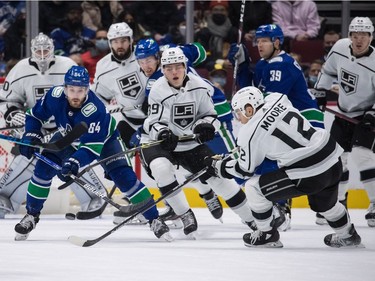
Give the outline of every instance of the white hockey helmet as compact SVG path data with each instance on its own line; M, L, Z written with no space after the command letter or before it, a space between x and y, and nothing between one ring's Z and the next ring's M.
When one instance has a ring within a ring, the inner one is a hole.
M39 33L35 38L31 40L31 54L32 60L36 62L41 72L45 72L48 68L50 63L54 58L54 47L53 40L46 35L42 33Z
M234 112L239 111L245 116L246 116L245 112L246 112L245 108L248 104L252 106L253 110L253 115L255 114L258 107L264 104L264 100L263 93L257 88L252 86L248 86L248 87L243 88L236 92L232 99L231 104L234 111ZM250 119L252 116L250 117L246 117Z
M371 37L374 31L374 27L372 21L367 17L355 17L351 22L349 26L349 36L351 32L369 32Z
M166 49L162 54L161 61L162 68L163 67L166 65L172 64L183 63L186 70L187 64L186 65L187 59L183 52L180 48L176 47Z
M107 36L108 40L110 41L113 39L124 37L129 37L131 42L132 42L133 36L133 31L129 26L128 24L124 22L119 22L121 23L115 23L110 26L108 31Z

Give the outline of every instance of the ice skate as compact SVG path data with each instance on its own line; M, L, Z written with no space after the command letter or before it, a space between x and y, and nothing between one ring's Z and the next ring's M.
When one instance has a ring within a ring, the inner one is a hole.
M275 217L273 221L273 226L279 230L284 232L290 229L291 228L290 223L291 225L291 220L290 215L289 215L285 213L285 207L278 205L280 204L275 204L273 207L275 213Z
M328 225L328 223L326 219L319 213L316 213L316 218L315 223L318 225Z
M367 223L369 227L375 227L375 203L370 203L370 205L368 209L368 213L365 216L366 221L367 219Z
M148 222L144 217L142 214L139 214L125 224L127 225L144 225L148 223ZM116 211L113 213L114 217L113 223L116 225L117 225L129 218L126 214L120 211Z
M202 195L199 196L204 200L211 214L214 218L219 220L222 224L223 222L222 218L223 212L223 208L221 203L219 200L219 199L215 193L211 190L209 193Z
M343 235L339 235L335 233L327 235L324 239L324 243L328 246L336 248L355 248L360 247L358 248L363 248L364 246L361 242L361 238L357 233L355 229L353 223L348 233Z
M26 214L22 220L17 224L16 223L15 229L16 233L15 240L18 241L26 240L27 239L29 234L36 226L36 225L39 221L39 214L38 214L35 216L28 214Z
M168 226L169 228L174 229L179 229L183 228L183 224L180 218L168 204L166 204L166 207L164 211L159 213L159 218L163 220Z
M253 220L249 222L242 222L247 225L248 225L250 229L254 231L258 230L257 226L254 220Z
M159 239L161 238L169 242L173 241L173 238L169 232L169 228L165 223L164 221L163 221L159 218L155 219L154 219L150 225L150 229L154 232L155 236Z
M183 225L183 230L185 235L195 239L195 232L196 232L198 227L197 222L197 221L193 212L190 208L187 212L180 216L181 219L184 226Z
M245 246L250 247L254 247L275 248L281 248L284 246L283 245L279 239L280 238L279 233L276 229L272 229L274 230L267 232L263 232L260 230L256 230L256 231L244 234L243 238Z

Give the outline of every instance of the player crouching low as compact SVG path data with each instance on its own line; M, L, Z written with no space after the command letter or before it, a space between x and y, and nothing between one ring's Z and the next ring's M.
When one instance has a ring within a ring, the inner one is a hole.
M43 150L43 155L54 162L61 164L60 176L67 180L71 179L70 175L77 175L80 168L87 165L93 161L103 159L123 151L124 145L119 137L119 133L116 128L116 121L107 111L105 106L89 88L89 74L85 68L78 66L72 66L65 75L64 85L52 87L45 95L33 108L27 111L26 118L25 132L23 139L27 144L42 139L40 131L42 124L51 117L55 118L56 124L61 131L67 132L79 123L84 122L88 125L88 131L79 138L78 149L72 146L57 152ZM52 179L58 173L54 168L39 159L36 163L34 173L29 183L28 188L26 205L27 213L21 221L15 226L16 240L25 240L38 223L41 210L48 196ZM150 198L151 194L144 184L138 180L130 164L130 160L125 156L119 157L103 162L102 166L107 174L127 197L134 203L141 202ZM172 241L168 227L159 217L158 210L154 206L143 213L156 237ZM20 146L20 153L27 158L31 158L37 149L29 146ZM50 141L55 141L63 136L57 132Z
M343 171L340 156L343 150L334 140L325 129L315 128L292 105L287 96L279 93L270 93L265 99L259 89L255 87L245 87L237 92L232 99L232 107L239 120L243 124L238 133L238 144L240 148L240 156L237 160L210 158L205 160L211 174L224 178L231 178L235 176L245 178L253 177L244 185L258 230L244 235L243 239L247 247L283 247L276 227L275 212L272 202L307 195L311 209L322 214L335 233L327 235L324 239L324 243L331 247L356 247L361 246L361 239L350 220L348 212L344 206L338 202L338 184ZM253 178L255 168L263 162L265 158L277 161L279 169Z

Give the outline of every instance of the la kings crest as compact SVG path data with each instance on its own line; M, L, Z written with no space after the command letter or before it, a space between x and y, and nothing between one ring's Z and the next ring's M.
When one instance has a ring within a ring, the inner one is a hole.
M358 74L353 73L345 69L341 68L340 75L340 85L347 95L350 95L355 93L357 89L358 79L359 78Z
M116 80L122 96L133 99L137 99L138 97L141 93L143 89L140 78L137 72L133 72L131 73L121 77Z
M36 100L38 100L44 96L53 85L40 86L40 85L38 86L33 86L33 92L36 98Z
M195 103L185 103L183 104L174 104L172 107L173 112L173 116L172 120L175 126L176 126L183 130L189 126L194 122L195 118L195 110L196 108Z

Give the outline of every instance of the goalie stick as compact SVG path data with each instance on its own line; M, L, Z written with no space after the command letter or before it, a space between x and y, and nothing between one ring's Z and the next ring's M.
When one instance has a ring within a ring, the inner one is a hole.
M104 203L99 209L92 211L80 211L76 213L76 218L79 220L87 220L92 219L99 216L103 213L105 209L108 204L108 202L104 202ZM108 198L111 199L116 189L116 188L115 184L110 191L108 195Z
M82 122L78 124L69 132L62 138L54 142L44 143L42 143L38 141L29 141L13 137L0 134L0 139L8 140L9 141L22 145L24 145L36 148L41 148L54 151L59 151L67 147L82 135L87 132L88 128L86 123Z
M91 239L85 239L74 235L68 237L68 241L73 244L82 247L89 247L99 242L119 229L125 225L139 214L143 213L151 208L160 202L164 200L169 196L184 186L188 183L199 177L205 173L207 169L207 166L198 172L187 177L185 181L167 192L162 196L156 200L146 205L139 209L137 213L134 214L110 230L99 237L95 239L89 240Z
M143 208L143 207L148 205L153 199L152 197L139 203L127 205L128 206L122 206L118 204L109 198L104 194L100 193L95 187L87 183L83 180L74 175L70 175L70 176L75 183L76 183L81 187L93 193L97 196L101 198L106 202L110 204L121 211L122 212L126 214L126 216L130 216L138 212L138 210ZM41 154L37 152L34 152L34 154L37 158L50 166L59 172L62 168L57 164L51 160Z
M156 145L161 143L163 141L161 140L152 142L148 143L142 144L140 146L117 153L106 158L100 160L88 166L78 173L76 177L80 177L89 170L96 166L97 166L111 159L124 155L134 153L142 149L145 149ZM181 142L195 139L198 135L196 134L192 134L194 135L188 135L179 137L179 141L181 141ZM58 189L61 190L69 186L72 182L73 181L69 181L59 186Z

